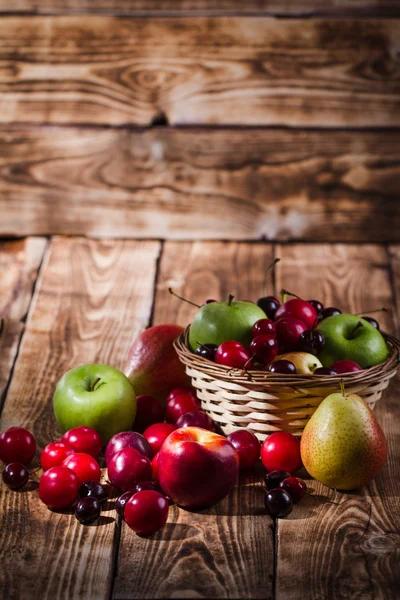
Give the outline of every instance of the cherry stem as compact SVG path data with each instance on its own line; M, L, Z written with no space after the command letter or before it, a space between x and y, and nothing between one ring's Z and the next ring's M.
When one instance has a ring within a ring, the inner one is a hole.
M229 294L228 302L228 306L231 306L232 300L233 302L234 296L231 294Z
M54 442L54 439L51 433L48 433L48 435L51 440L51 442Z
M370 314L380 312L388 312L388 309L384 307L383 308L370 310L365 311L357 313L355 313L356 316L360 316L366 314Z
M350 334L350 338L351 340L354 334L359 328L364 326L362 322L360 320Z
M284 304L286 300L286 297L287 295L292 296L298 299L300 299L301 298L297 295L283 288L282 288L280 292L281 298L281 303Z
M169 293L181 300L189 304L198 308L201 306L179 295L170 288L168 288Z
M267 294L267 289L266 291L267 285L267 278L270 270L274 268L276 265L281 259L279 258L275 258L273 262L268 266L264 280L263 287L263 292L264 298Z
M321 502L335 504L335 505L339 505L341 503L335 501L337 496L337 491L335 488L335 495L334 500L330 500L325 498L322 498L309 491L305 491L305 495L306 494L310 496L314 499Z
M91 390L89 390L93 392L96 388L96 386L101 380L101 378L99 377L97 378L96 378L91 387Z

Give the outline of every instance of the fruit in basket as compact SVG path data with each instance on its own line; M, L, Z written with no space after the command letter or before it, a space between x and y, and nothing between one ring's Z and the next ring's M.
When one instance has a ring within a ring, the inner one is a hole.
M300 319L289 317L276 321L276 338L279 345L279 349L281 353L297 350L300 342L300 337L308 328Z
M197 355L212 361L215 361L215 356L218 346L215 344L203 344L199 346L198 346L195 352Z
M328 308L324 308L321 314L321 320L325 320L324 319L332 316L336 316L342 314L342 311L339 309L335 307L326 307Z
M361 367L356 363L352 361L346 360L339 360L332 365L332 369L338 374L340 374L352 372L356 372L361 370Z
M297 370L295 366L291 361L278 358L271 362L266 370L272 373L285 374L291 374L289 375L297 374Z
M313 306L317 313L318 317L322 316L322 313L324 309L324 305L318 300L307 300L307 302Z
M310 329L305 331L300 335L298 349L300 351L315 355L318 355L322 350L324 346L325 340L322 334L318 331L314 329Z
M337 373L334 369L326 367L320 367L314 370L314 375L325 376L333 376L337 375Z
M277 361L284 360L288 361L294 364L298 374L312 374L318 368L322 367L320 360L313 355L308 353L302 352L289 352L291 353L281 354L276 357L272 363L273 364L275 360Z
M53 400L55 417L59 427L63 433L73 428L84 425L92 428L100 434L104 446L115 433L130 429L134 421L136 412L136 404L135 393L131 383L123 373L110 366L102 364L90 364L77 367L67 372L58 382Z
M213 505L221 500L231 491L238 477L239 465L239 457L237 451L227 439L213 432L194 427L189 427L175 430L167 439L160 450L158 462L158 472L160 484L165 493L178 505L188 508L203 508Z
M380 330L380 327L379 322L375 319L371 317L367 316L362 316L362 320L363 319L367 321L374 327L379 330Z
M223 365L233 368L251 368L253 364L253 354L248 348L241 343L234 340L229 340L222 343L217 349L215 357L215 363Z
M288 300L277 309L275 316L275 321L286 318L293 318L298 319L304 323L308 328L312 328L315 324L317 320L317 312L314 307L306 301L296 297Z
M319 324L318 329L325 338L325 345L322 351L318 356L324 367L330 367L336 362L340 360L349 360L355 362L362 368L367 368L384 362L388 356L388 348L385 340L381 333L367 321L355 315L347 314L341 314L326 318Z
M21 463L24 465L28 465L32 460L35 455L36 449L36 442L34 437L27 429L20 427L11 427L0 434L0 460L6 464L14 462Z
M153 452L146 438L137 432L131 431L127 431L125 432L121 432L113 436L108 443L105 450L105 461L107 466L111 459L120 449L130 447L136 449L137 451L151 460L153 457Z
M299 470L302 466L302 462L300 452L300 442L298 438L288 432L280 431L273 433L266 438L261 448L261 459L264 466L268 471L287 471L292 474Z
M254 338L261 334L270 336L271 337L276 337L276 325L272 320L268 319L261 319L255 323L252 329L252 337Z
M269 319L274 320L275 318L276 312L280 305L279 300L273 296L265 296L257 299L257 306L262 309L268 318Z
M171 391L167 398L165 416L165 420L169 423L175 424L181 416L189 412L194 412L200 410L201 406L199 400L197 399L195 391L191 388L178 388Z
M196 313L191 324L189 332L189 345L193 353L200 344L215 344L219 347L224 341L233 340L246 346L250 344L252 337L251 333L253 325L261 319L265 319L266 315L257 305L251 302L238 301L234 301L232 295L227 302L215 302L201 306Z
M250 350L253 355L257 361L265 365L269 363L277 356L279 349L277 340L269 335L261 334L255 337L254 337L250 345Z
M239 462L240 470L244 470L252 468L256 464L260 457L261 444L255 434L251 431L247 429L240 429L233 432L227 436L227 438L237 451L239 456Z
M301 456L305 467L311 476L328 486L344 490L354 490L366 485L378 475L386 460L388 450L386 438L373 413L361 397L355 394L345 394L343 387L342 393L332 393L324 399L312 416L305 427L301 441Z
M149 328L144 331L134 340L129 352L124 372L131 382L137 395L153 395L164 403L167 396L172 388L190 386L190 378L186 375L184 366L181 362L173 346L174 340L180 336L184 331L181 326L174 324L161 324Z
M135 493L126 503L124 509L124 519L128 526L137 534L143 536L147 536L152 534L164 527L168 518L169 506L167 499L163 495L156 491L152 490L146 490Z

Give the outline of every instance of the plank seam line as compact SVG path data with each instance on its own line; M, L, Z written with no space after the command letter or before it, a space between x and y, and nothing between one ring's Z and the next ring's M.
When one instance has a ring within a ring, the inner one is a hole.
M319 19L332 20L358 19L367 21L373 19L390 19L400 16L400 11L398 7L387 6L377 9L354 9L350 12L345 10L327 11L319 10L308 12L285 13L285 12L262 10L246 11L242 12L221 10L157 10L130 11L124 10L98 10L78 9L66 11L62 10L4 10L0 9L0 17L43 17L48 16L57 17L80 16L113 17L123 19L157 18L161 19L178 18L238 18L264 18L284 20L315 20Z
M32 286L32 291L26 312L21 318L20 321L23 326L19 336L15 355L3 393L0 399L0 418L5 405L9 389L12 381L15 368L18 359L23 338L25 334L28 320L37 289L37 285L42 273L44 263L50 248L49 240L47 237L43 253L37 270L37 274ZM36 236L40 238L44 236Z
M399 299L397 295L395 282L396 278L393 268L393 262L395 258L393 254L390 250L389 243L385 244L385 249L388 261L388 268L389 282L392 294L393 303L394 307L394 321L396 332L398 335L400 326L399 321Z
M158 255L156 261L155 268L154 281L154 285L152 303L147 326L148 327L152 326L154 317L155 305L156 301L157 289L160 273L160 269L161 261L165 246L165 240L160 240L160 245Z

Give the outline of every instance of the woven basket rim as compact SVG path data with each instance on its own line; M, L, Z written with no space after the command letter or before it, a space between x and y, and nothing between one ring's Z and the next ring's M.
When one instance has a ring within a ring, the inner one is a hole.
M276 389L283 388L288 386L294 388L301 387L305 388L338 386L341 380L345 386L359 384L367 386L372 383L376 383L393 377L397 372L400 362L400 340L385 332L382 333L391 351L390 356L384 363L358 371L332 376L300 375L280 374L259 370L250 370L246 371L217 364L203 357L196 355L188 348L187 342L190 325L174 342L174 347L182 363L191 368L207 376L223 381L242 385L249 388L256 388L272 386Z

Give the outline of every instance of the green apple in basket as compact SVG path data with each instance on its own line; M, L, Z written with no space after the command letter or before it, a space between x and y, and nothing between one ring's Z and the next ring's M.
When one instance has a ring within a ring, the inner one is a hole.
M362 368L366 368L380 364L386 361L389 354L389 350L386 342L380 331L364 319L352 314L341 314L328 317L321 322L317 329L325 337L325 344L323 349L317 356L325 367L330 367L336 362L342 360L347 360L355 362Z

